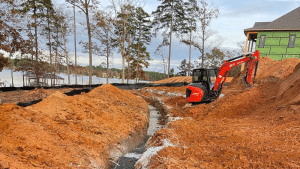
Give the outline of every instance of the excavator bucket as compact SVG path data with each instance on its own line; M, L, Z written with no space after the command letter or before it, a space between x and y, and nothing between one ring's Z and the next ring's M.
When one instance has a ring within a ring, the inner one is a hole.
M251 85L247 83L247 76L243 75L242 76L242 81L244 85L245 83L246 87L253 87Z

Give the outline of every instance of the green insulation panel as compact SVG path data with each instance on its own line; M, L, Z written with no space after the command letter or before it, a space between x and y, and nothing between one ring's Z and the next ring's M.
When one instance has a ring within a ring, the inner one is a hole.
M299 55L295 55L287 54L289 55L284 55L283 58L299 58Z
M270 52L270 46L266 46L263 48L257 48L255 49L260 51L260 53L269 54Z
M282 46L288 46L289 42L289 38L281 38L280 41L279 45Z
M271 46L270 54L285 54L287 49L287 47L285 46Z
M287 50L286 54L300 54L300 47L296 47L292 48L287 48Z
M296 32L292 31L294 32L290 32L290 34L295 34L297 36L295 37L300 37L300 32Z
M274 32L273 37L289 37L290 33L291 32Z
M300 34L298 38L296 34L295 45L294 43L295 47L300 47Z
M266 37L273 37L274 32L259 32L257 36L258 37L260 37L262 35L266 35Z
M267 46L279 46L279 44L280 38L270 38L266 37L265 44Z
M269 57L273 60L281 60L282 59L282 55L267 55L267 57Z
M260 57L267 57L267 54L265 53L260 53Z
M266 56L270 57L274 60L281 60L287 58L298 58L300 57L300 31L268 31L264 32L258 32L257 37L256 46L255 50L260 50L261 56L262 57ZM266 36L265 41L265 43L263 47L259 47L259 43L261 35L265 35ZM290 42L290 35L296 35L294 46L288 47Z
M256 41L256 47L258 47L260 39L260 37L256 36L258 37Z

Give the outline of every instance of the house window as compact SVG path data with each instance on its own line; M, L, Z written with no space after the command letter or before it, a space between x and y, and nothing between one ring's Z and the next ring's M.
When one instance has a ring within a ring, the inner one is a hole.
M294 35L290 35L289 40L288 48L293 48L294 46L296 35L292 34Z
M266 35L261 35L260 38L259 44L259 48L263 48L265 44L265 41Z

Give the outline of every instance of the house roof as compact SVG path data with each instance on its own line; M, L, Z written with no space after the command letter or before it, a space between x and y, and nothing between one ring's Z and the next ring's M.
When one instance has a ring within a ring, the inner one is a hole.
M254 26L251 28L244 29L245 36L249 31L258 31L277 30L300 30L300 7L299 7L282 16L271 22L255 22Z

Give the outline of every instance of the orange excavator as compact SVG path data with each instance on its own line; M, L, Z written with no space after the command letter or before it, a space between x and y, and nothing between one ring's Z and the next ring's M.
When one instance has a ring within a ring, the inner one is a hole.
M192 79L192 83L187 86L186 93L186 101L189 103L208 103L213 101L217 99L220 95L225 82L230 70L234 67L241 64L246 63L247 67L246 75L242 75L242 79L245 85L249 86L252 81L251 78L254 70L253 82L255 82L255 78L258 66L258 63L260 59L260 55L258 50L253 53L251 53L233 58L225 61L223 65L219 68L202 68L193 70Z

